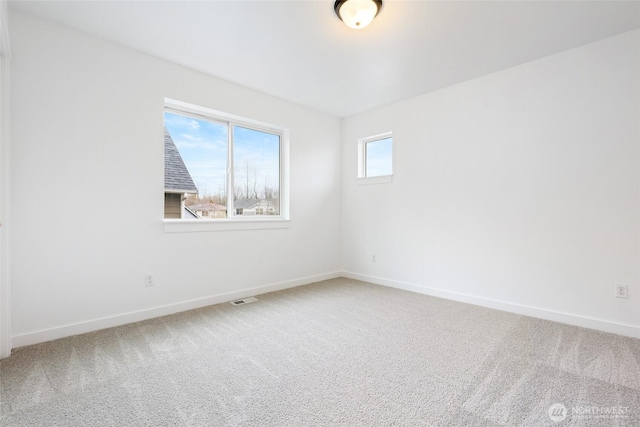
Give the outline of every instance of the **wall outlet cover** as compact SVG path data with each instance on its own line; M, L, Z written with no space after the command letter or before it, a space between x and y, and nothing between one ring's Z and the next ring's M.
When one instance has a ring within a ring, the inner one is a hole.
M615 287L615 296L618 298L624 298L624 299L628 298L628 286L623 284L616 284Z

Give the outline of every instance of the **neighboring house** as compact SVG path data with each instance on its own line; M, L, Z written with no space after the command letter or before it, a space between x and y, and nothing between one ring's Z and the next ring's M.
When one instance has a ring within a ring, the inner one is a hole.
M254 199L240 199L235 201L234 202L234 206L236 215L275 215L279 214L279 207L277 201Z
M226 206L212 203L206 203L204 204L191 205L187 207L187 208L196 213L199 217L206 218L227 218L227 210Z
M165 158L164 179L165 183L164 188L165 197L164 208L164 218L194 218L194 213L190 211L185 207L184 202L187 194L197 194L197 189L189 172L186 167L180 154L167 129L165 127L164 132L164 142Z

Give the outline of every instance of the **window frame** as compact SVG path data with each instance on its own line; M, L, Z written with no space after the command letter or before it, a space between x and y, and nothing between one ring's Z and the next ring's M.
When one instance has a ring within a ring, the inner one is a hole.
M289 132L287 128L199 106L165 97L163 113L168 112L224 125L228 127L227 180L227 195L234 195L233 146L233 135L234 127L241 127L252 130L278 135L280 139L279 156L279 170L280 214L259 216L255 215L243 217L235 214L235 209L233 197L227 197L227 218L175 219L163 218L164 232L173 232L219 231L234 230L288 228L290 223L289 200Z
M357 180L358 184L371 184L392 183L395 168L394 161L394 154L395 146L393 138L393 132L391 131L382 133L358 139L358 163ZM366 174L366 154L367 144L373 142L382 140L391 138L391 173L386 175L368 176Z

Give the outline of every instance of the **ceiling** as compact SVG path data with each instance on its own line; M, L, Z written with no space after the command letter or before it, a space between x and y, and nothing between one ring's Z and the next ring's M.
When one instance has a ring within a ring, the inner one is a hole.
M340 117L345 117L481 76L640 27L640 2L590 1L466 1L413 1L385 0L382 11L369 27L358 31L346 27L333 13L333 0L295 1L49 1L9 1L10 9L30 13L188 67Z

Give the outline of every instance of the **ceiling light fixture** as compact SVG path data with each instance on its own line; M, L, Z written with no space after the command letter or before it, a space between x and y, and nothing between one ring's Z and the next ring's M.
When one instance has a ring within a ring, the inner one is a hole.
M378 14L382 7L382 0L336 0L334 6L334 10L338 17L350 28L359 29L363 28L369 25Z

